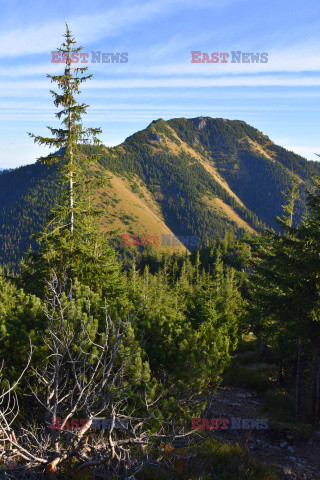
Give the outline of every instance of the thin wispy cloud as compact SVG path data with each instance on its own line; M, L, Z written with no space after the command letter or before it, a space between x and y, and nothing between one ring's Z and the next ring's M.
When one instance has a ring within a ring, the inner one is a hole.
M298 76L274 75L241 75L237 76L222 76L211 78L196 77L190 78L171 77L169 78L155 78L147 79L141 78L106 80L94 80L87 86L82 89L86 91L112 89L151 89L172 88L176 89L185 88L216 87L296 87L310 86L311 87L320 86L320 76L306 76L302 77ZM2 81L0 84L0 96L5 94L5 92L18 96L26 92L45 91L48 89L48 82L44 81L23 81L9 82Z
M159 17L173 12L177 10L194 8L194 2L190 0L151 0L144 2L136 2L132 3L124 2L116 7L108 9L106 13L96 13L89 15L85 15L75 16L69 19L65 19L80 43L89 45L99 40L107 38L111 36L118 36L124 33L127 29L143 22L149 22ZM60 20L53 20L47 23L22 27L7 31L3 31L0 35L0 40L1 46L0 57L19 56L49 52L61 43L61 34L64 29L62 21ZM219 0L212 0L211 2L200 0L197 4L197 8L210 6L218 8L234 3L236 0L224 2Z
M36 131L45 131L45 125L56 124L55 111L49 89L54 87L45 75L63 72L63 65L51 63L51 52L62 43L66 20L79 44L88 52L99 50L103 52L129 52L129 61L125 64L86 64L95 77L83 87L82 100L91 105L85 121L103 128L103 141L109 145L117 144L135 131L143 128L155 118L189 117L203 115L245 120L273 138L292 139L282 142L293 150L315 158L307 146L317 144L319 125L318 111L320 104L320 43L316 34L320 21L320 5L314 0L310 0L307 8L298 2L269 0L264 5L251 0L155 0L123 0L117 4L109 0L92 0L89 4L83 0L64 2L60 0L54 5L46 1L27 0L13 3L11 9L8 3L0 2L0 12L2 20L0 61L0 115L2 142L0 149L0 167L31 161L41 154L41 150L34 146L28 147L27 133L31 123ZM268 64L252 63L199 64L191 63L191 53L194 49L204 52L268 52Z

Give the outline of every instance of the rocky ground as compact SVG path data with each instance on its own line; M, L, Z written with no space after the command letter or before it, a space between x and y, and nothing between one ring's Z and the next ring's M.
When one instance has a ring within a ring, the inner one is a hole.
M313 480L320 479L320 431L309 435L297 432L296 430L282 429L272 426L269 419L269 425L267 429L241 429L215 430L215 436L226 441L239 444L266 462L279 466L283 472L283 480ZM258 419L264 417L259 410L261 399L256 392L248 389L242 389L231 387L220 387L213 393L202 416L206 418L223 418L240 417L244 419Z

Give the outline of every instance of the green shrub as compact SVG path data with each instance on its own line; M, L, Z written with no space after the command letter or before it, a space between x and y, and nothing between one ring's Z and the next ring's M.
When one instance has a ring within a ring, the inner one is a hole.
M274 420L283 421L291 421L295 419L295 412L294 403L291 397L287 395L284 391L269 391L264 394L263 399L263 410L269 414Z
M237 362L241 365L253 364L259 362L260 358L259 353L255 351L250 351L245 353L244 353L239 356L236 357Z
M256 372L254 369L247 366L242 366L235 362L225 371L224 378L224 383L228 385L230 384L234 386L245 387L251 388L255 390L259 393L263 393L270 389L271 383L270 374L275 373L268 368L264 370L258 369Z
M241 354L242 353L253 352L257 351L257 340L255 336L251 333L247 333L249 334L243 334L241 339L239 342L237 349L237 353Z
M220 441L216 439L209 434L206 434L203 439L194 446L188 448L173 450L169 453L165 455L165 461L156 468L149 468L143 472L141 472L136 476L140 480L156 480L172 478L183 480L279 480L280 477L276 468L265 464L245 451L237 444L232 444Z

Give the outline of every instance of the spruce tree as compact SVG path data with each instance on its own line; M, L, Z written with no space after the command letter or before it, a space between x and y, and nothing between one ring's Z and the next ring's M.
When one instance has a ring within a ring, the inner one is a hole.
M49 156L40 158L41 163L47 164L58 163L63 176L68 185L68 189L65 193L68 200L64 206L63 214L67 220L67 224L58 224L59 229L67 227L72 236L74 232L75 215L78 209L76 201L78 190L82 185L83 165L88 166L93 159L83 155L79 149L79 144L89 144L91 139L93 144L100 144L97 135L102 132L100 128L84 128L82 124L82 115L86 114L88 105L77 102L76 95L80 94L80 85L93 76L83 74L89 67L72 67L72 55L80 52L83 47L73 47L76 43L66 23L65 41L59 49L65 62L65 69L62 75L46 75L58 85L59 91L50 90L54 100L54 106L63 108L55 114L62 124L60 128L47 127L51 133L52 137L39 136L29 133L36 143L54 148L55 152Z
M319 282L320 262L319 255L320 233L320 179L315 178L315 192L308 192L308 217L304 219L302 225L296 227L292 225L294 201L297 197L297 181L293 182L292 189L286 198L288 203L284 208L285 215L278 220L282 228L282 232L267 231L264 236L255 243L256 252L253 263L254 271L251 280L251 289L253 309L258 321L256 332L277 346L280 354L281 376L283 359L287 358L287 363L295 359L296 387L296 413L299 418L301 411L301 385L302 357L309 359L312 355L315 362L319 362L320 326L320 286ZM318 363L318 372L314 379L314 419L319 418L319 404L320 392L318 387L320 376Z
M73 54L79 53L83 47L78 47L67 25L66 26L65 40L59 50L65 63L64 73L60 75L46 75L58 86L59 92L51 90L54 100L54 104L59 110L55 115L62 122L60 127L48 127L52 137L44 137L29 133L36 143L52 148L55 152L45 157L41 157L38 161L47 165L53 165L59 170L61 187L61 197L52 211L44 230L36 236L40 247L39 252L30 254L24 273L25 282L34 287L35 292L41 294L43 278L49 278L52 272L68 275L70 279L76 278L107 296L111 294L115 297L122 292L123 286L120 276L120 266L116 259L115 252L108 243L110 235L115 232L103 232L99 220L105 211L99 203L99 188L106 184L106 178L98 161L100 155L91 152L90 145L100 145L97 135L102 132L100 128L85 128L82 123L82 116L87 113L88 104L78 102L77 97L80 93L81 84L90 79L92 75L85 75L86 67L72 67Z

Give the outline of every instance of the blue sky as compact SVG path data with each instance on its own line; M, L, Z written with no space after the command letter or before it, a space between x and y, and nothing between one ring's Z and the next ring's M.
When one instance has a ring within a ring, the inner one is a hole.
M266 0L262 2L247 0L181 0L100 1L73 1L0 0L1 33L0 42L0 168L11 168L33 162L46 151L42 147L34 145L26 133L47 134L46 125L55 126L54 108L49 90L52 86L45 74L62 72L63 64L51 63L51 54L62 42L66 21L84 52L128 52L128 63L91 63L89 58L89 72L95 75L84 87L81 99L91 106L85 120L86 126L102 127L101 141L109 146L119 144L129 135L144 128L154 119L161 118L208 116L243 120L267 134L273 141L310 159L317 159L313 152L320 152L319 124L320 120L320 3L315 0ZM238 51L247 52L268 52L268 63L191 63L191 50L210 53Z

